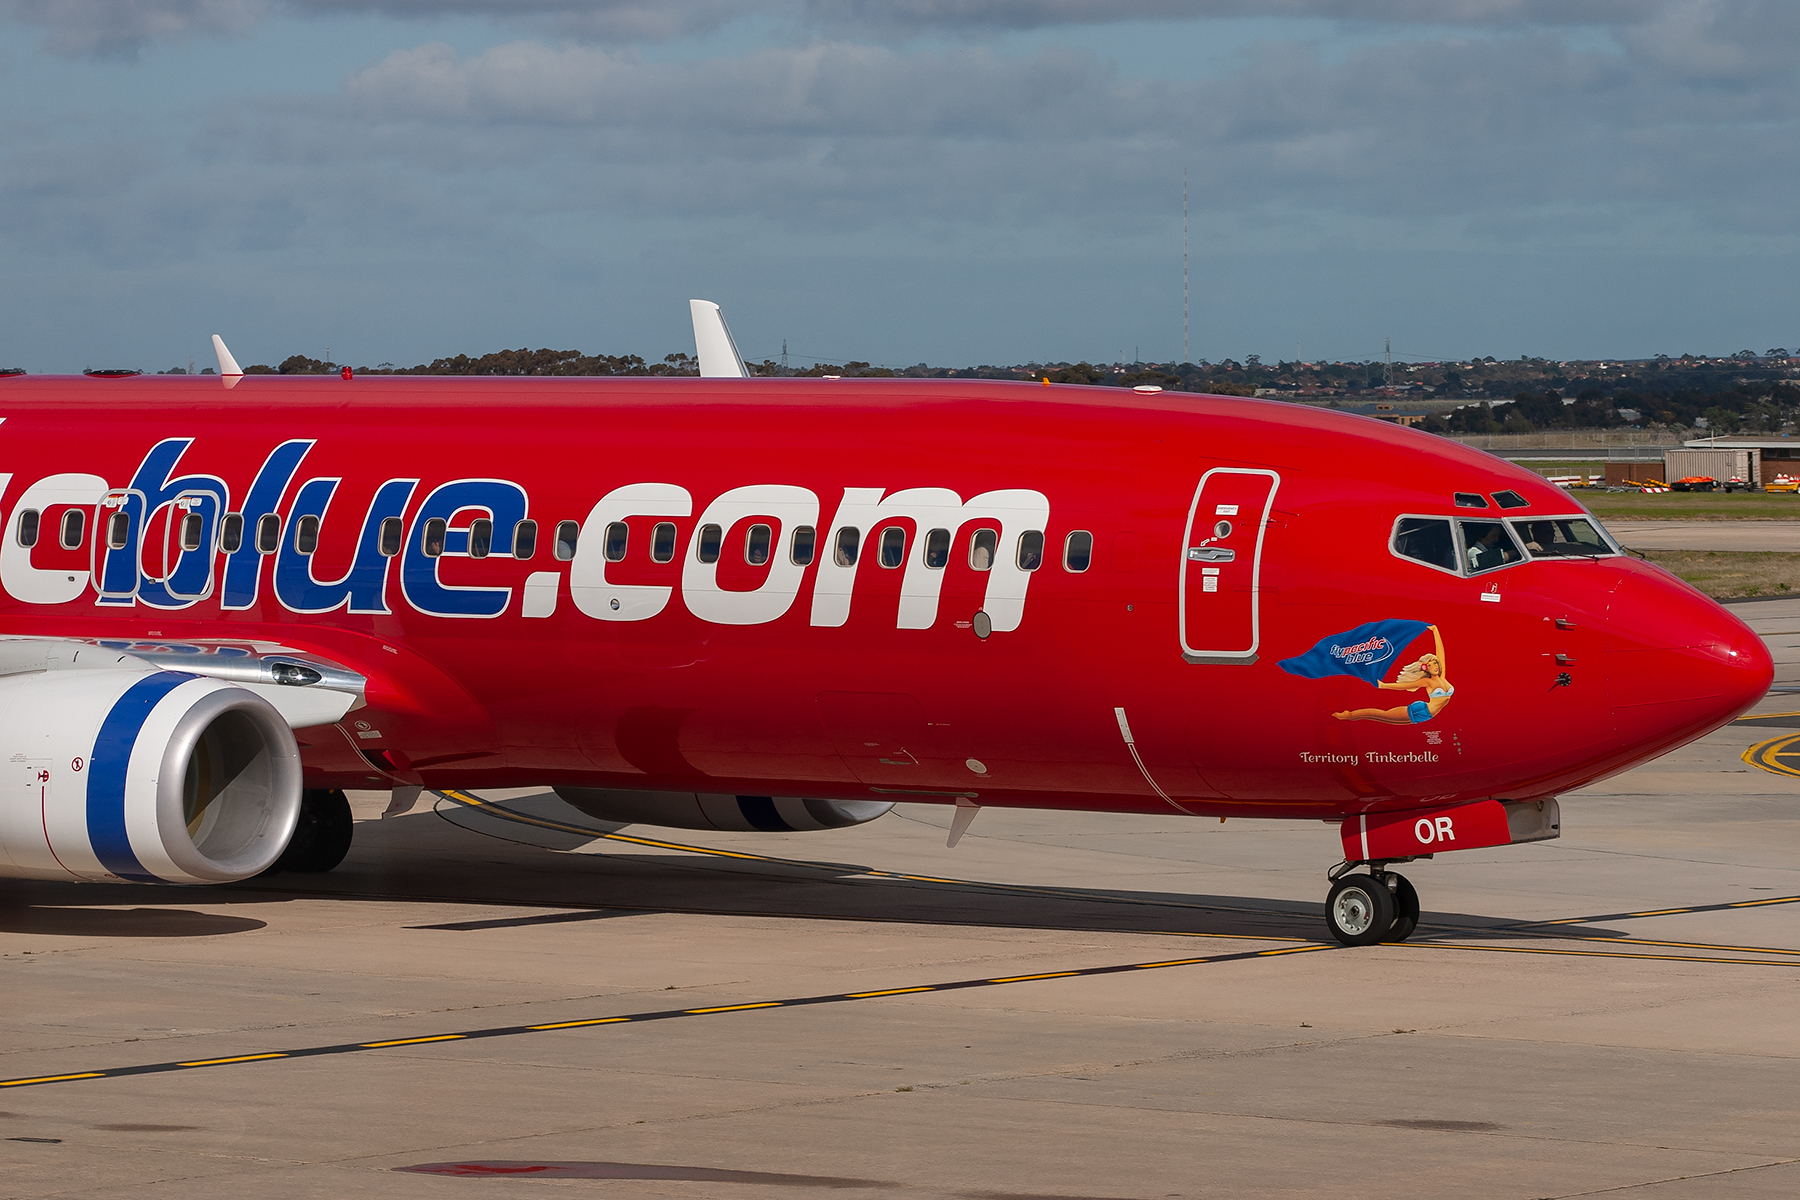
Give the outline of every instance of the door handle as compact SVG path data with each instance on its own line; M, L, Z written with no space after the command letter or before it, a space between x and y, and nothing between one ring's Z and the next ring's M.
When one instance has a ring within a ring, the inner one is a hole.
M1207 562L1235 562L1235 551L1231 549L1204 547L1190 547L1187 551L1187 557L1189 561Z

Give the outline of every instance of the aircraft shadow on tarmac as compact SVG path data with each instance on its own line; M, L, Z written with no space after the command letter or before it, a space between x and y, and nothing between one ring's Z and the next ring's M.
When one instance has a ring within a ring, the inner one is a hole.
M429 811L358 824L352 853L334 872L322 875L282 873L209 889L0 880L0 933L122 937L199 937L261 929L261 919L190 911L186 905L257 905L329 896L345 900L554 909L558 911L425 920L409 928L459 932L560 925L664 913L1041 930L1326 940L1321 904L1185 893L1009 884L905 876L855 864L773 857L743 858L639 850L629 843L602 841L583 853L474 835ZM1519 935L1530 922L1476 914L1427 913L1412 941ZM1618 936L1620 931L1566 924L1555 929L1557 938ZM628 833L660 841L693 835L633 825Z
M0 893L0 934L90 938L193 938L244 932L267 927L265 921L246 916L206 913L175 907L112 907L106 904L109 896L90 887L79 901L71 899L65 906L31 902L15 903L19 896ZM190 890L177 894L153 892L131 902L140 905L162 899L192 904L196 898Z

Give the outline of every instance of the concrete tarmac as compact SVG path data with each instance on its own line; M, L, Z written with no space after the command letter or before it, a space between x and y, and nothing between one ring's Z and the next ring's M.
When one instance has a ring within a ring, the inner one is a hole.
M1604 522L1608 531L1623 545L1637 550L1711 550L1800 552L1800 521L1675 521L1609 520Z
M983 811L956 850L946 850L947 809L909 805L865 828L806 835L732 835L600 826L530 791L446 801L382 821L383 794L357 795L357 844L338 871L209 889L0 884L0 1080L56 1079L0 1089L0 1197L516 1196L560 1189L610 1197L789 1197L832 1191L968 1200L1273 1196L1738 1198L1800 1195L1800 776L1741 761L1750 745L1800 734L1800 697L1777 691L1744 722L1647 766L1564 798L1559 841L1449 855L1403 868L1421 891L1426 917L1411 943L1346 951L1321 941L1325 870L1338 856L1327 825ZM1800 600L1738 606L1776 650L1783 686L1800 686Z

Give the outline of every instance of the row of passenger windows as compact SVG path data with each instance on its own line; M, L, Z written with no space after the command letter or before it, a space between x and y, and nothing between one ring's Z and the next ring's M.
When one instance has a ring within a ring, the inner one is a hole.
M255 525L255 547L260 554L273 554L279 549L283 521L276 514L264 514ZM65 513L60 524L59 544L63 549L78 550L84 543L86 511L73 508ZM190 512L181 517L176 533L182 551L201 550L206 524L202 514ZM294 550L310 555L317 550L321 518L308 514L292 524ZM235 554L244 544L245 521L242 513L229 513L220 522L219 550ZM387 558L400 554L405 526L400 517L388 517L378 527L378 551ZM492 551L493 522L485 517L471 522L468 532L468 556L486 558ZM123 511L115 511L104 522L107 549L125 549L130 537L130 516ZM536 554L537 522L525 519L513 528L513 558L528 559ZM20 514L15 538L21 547L34 548L41 536L41 512L27 509ZM422 549L429 557L443 554L448 529L445 519L431 519L423 526ZM573 558L579 524L569 520L558 525L555 556L563 561Z
M877 561L882 568L900 568L906 560L907 531L901 526L887 526L876 535ZM977 571L991 570L999 550L999 534L995 529L977 529L969 539L968 564ZM768 563L773 552L773 530L769 524L755 523L746 530L743 551L744 561L753 567ZM1066 571L1085 572L1092 563L1093 537L1088 531L1074 531L1065 538L1063 560ZM1014 548L1014 561L1021 570L1035 571L1043 564L1045 535L1032 529L1019 535ZM795 526L788 540L787 556L792 564L804 567L814 562L818 532L812 525ZM952 531L939 527L926 532L922 563L929 569L944 569L950 561ZM855 566L862 551L862 533L854 526L839 528L832 544L833 561L840 567ZM724 528L710 523L699 527L695 542L697 560L708 565L722 558ZM672 522L658 523L651 532L650 558L659 563L671 561L675 554L676 528ZM623 561L629 551L630 531L624 522L613 522L605 529L604 557L611 562Z
M971 535L967 558L972 569L985 572L993 567L999 547L997 530L982 527ZM1094 538L1088 531L1075 531L1065 537L1062 562L1066 570L1077 573L1090 569ZM773 527L758 522L749 526L744 543L744 561L753 567L767 564L773 551ZM877 535L879 565L896 569L904 564L907 534L901 526L887 526ZM1035 571L1043 564L1045 535L1033 529L1018 536L1013 557L1020 570ZM812 564L816 552L816 528L805 525L794 528L788 540L788 560L799 567ZM650 558L658 564L674 560L678 530L673 522L658 522L650 533ZM925 534L924 566L942 570L949 562L952 533L940 527ZM711 565L721 559L724 529L715 523L701 526L695 540L697 560ZM317 550L321 518L307 514L292 524L293 549L308 556ZM485 559L493 550L493 521L480 517L469 524L467 556ZM862 536L855 526L837 530L832 555L837 566L856 565ZM631 531L625 522L612 522L604 529L604 556L608 562L621 562L627 555ZM529 518L513 525L511 557L522 560L535 557L538 524ZM387 517L378 527L377 548L382 557L395 557L402 549L404 526L400 517ZM433 518L423 523L420 548L428 558L444 554L449 532L446 519ZM264 514L255 525L255 548L268 555L279 550L282 521L276 514ZM243 547L245 519L241 513L229 513L221 521L219 549L228 555ZM79 549L83 542L86 512L72 508L62 517L59 544L65 549ZM571 520L556 525L553 557L562 562L574 559L581 525ZM206 524L202 514L189 512L180 519L178 535L182 551L200 550ZM130 519L124 511L115 511L106 522L108 549L123 549L129 541ZM21 547L34 547L39 539L41 515L37 509L21 512L16 537Z
M1620 552L1589 520L1579 517L1521 520L1472 519L1408 516L1397 519L1391 546L1396 554L1443 570L1472 575L1513 565L1527 559L1613 556Z
M65 513L61 523L59 543L63 549L79 549L84 542L86 513L82 510L72 509ZM26 510L21 513L16 536L19 545L28 548L35 546L40 538L41 514L39 510Z
M63 514L58 535L58 544L65 550L81 549L85 539L86 514L84 510L70 509ZM36 547L42 532L41 511L24 509L19 515L15 541L23 548ZM105 526L108 548L123 549L129 538L129 518L124 512L115 512L107 519ZM205 522L197 513L184 516L180 529L181 545L184 550L199 550Z

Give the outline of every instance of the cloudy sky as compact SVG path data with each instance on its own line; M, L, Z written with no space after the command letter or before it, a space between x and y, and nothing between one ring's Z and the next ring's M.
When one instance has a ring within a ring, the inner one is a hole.
M748 358L806 355L894 364L1178 358L1182 349L1181 172L1189 172L1193 357L1374 358L1388 337L1400 354L1583 357L1763 350L1800 343L1799 3L1760 0L0 0L0 363L38 371L206 363L215 330L249 363L302 353L369 365L527 345L658 356L691 347L685 299L719 300Z

